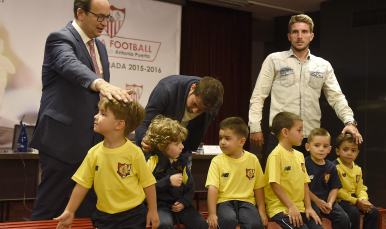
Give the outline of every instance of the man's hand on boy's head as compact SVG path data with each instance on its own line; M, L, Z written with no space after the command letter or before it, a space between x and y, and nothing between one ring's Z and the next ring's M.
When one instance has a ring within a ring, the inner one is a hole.
M148 153L146 154L150 153L151 146L150 145L150 144L147 139L148 139L146 135L142 140L141 145L143 152Z
M175 202L172 206L172 211L175 212L179 212L184 209L185 206L183 206L185 205L181 203L177 201L178 202Z
M59 222L56 228L58 229L62 229L71 228L72 223L74 218L74 213L70 213L69 211L64 211L61 216L53 219Z
M289 215L288 213L290 223L294 225L296 227L301 227L299 226L303 225L302 217L298 209L295 205L292 205L289 209Z
M178 174L175 174L171 176L170 177L170 181L172 186L176 187L180 187L182 183L182 174L180 173L176 173Z
M316 225L322 225L321 219L320 218L315 211L311 208L306 208L306 216L307 220L311 220L310 219L311 216L315 221Z
M146 225L150 225L151 222L152 228L153 229L155 229L159 227L160 223L159 217L157 211L153 211L149 210L147 216L147 218Z
M361 144L363 141L363 139L356 126L352 124L349 124L345 126L341 134L342 134L343 137L346 133L351 133L356 142L356 144Z
M218 218L216 214L209 214L207 220L206 220L209 225L210 228L217 229L218 219Z

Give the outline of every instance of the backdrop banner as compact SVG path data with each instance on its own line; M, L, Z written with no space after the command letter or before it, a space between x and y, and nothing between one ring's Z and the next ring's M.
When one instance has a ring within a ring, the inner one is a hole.
M73 1L45 0L28 1L24 0L0 0L0 147L10 147L12 140L14 126L25 114L24 123L32 125L36 123L41 95L41 72L46 38L50 32L57 31L65 27L68 22L74 20L73 9ZM110 15L114 17L114 22L109 22L103 33L99 38L106 46L109 57L111 77L111 84L126 89L133 89L136 93L132 96L145 107L151 92L159 80L169 75L179 74L180 58L181 17L182 6L150 0L109 0L110 6Z

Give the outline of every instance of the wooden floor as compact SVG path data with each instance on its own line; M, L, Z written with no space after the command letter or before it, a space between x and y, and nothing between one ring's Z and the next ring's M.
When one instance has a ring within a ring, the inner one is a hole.
M30 217L31 213L32 212L26 208L32 209L33 207L33 203L31 202L26 202L26 206L21 202L12 202L10 206L10 211L9 220L5 220L5 208L4 210L4 214L3 218L4 222L14 222L27 221ZM207 211L207 205L206 200L200 200L200 211L203 212ZM331 224L329 220L324 218L323 223L323 227L326 229L331 229ZM269 223L268 229L278 229L281 228L274 223ZM384 214L383 221L383 229L386 229L386 214ZM194 206L195 205L195 201L193 201Z

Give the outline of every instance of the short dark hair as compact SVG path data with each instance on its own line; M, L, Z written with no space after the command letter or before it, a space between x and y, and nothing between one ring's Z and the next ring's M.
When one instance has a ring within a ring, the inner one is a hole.
M275 116L273 120L271 130L278 139L283 128L290 129L294 126L295 120L303 121L303 120L299 115L289 112L280 112Z
M346 133L343 137L340 133L339 135L336 139L336 149L339 149L342 143L346 141L351 142L349 143L353 143L357 145L358 145L358 150L360 146L360 144L357 144L352 134Z
M125 122L125 128L124 132L125 136L126 136L140 126L144 118L146 113L144 108L137 102L135 101L127 103L123 102L124 101L119 101L114 98L113 100L110 100L105 97L99 101L98 105L99 109L101 107L111 110L114 115L116 120L124 120Z
M192 94L201 98L202 100L203 105L205 109L208 113L213 113L217 105L218 105L222 98L224 93L224 89L223 86L220 81L214 78L210 77L203 77L197 84L196 82L196 86Z
M80 8L84 10L85 12L89 12L91 7L91 4L92 0L74 0L74 6L73 11L74 9L74 15L75 19L78 19L77 12L78 9Z
M233 133L241 138L243 138L247 139L249 134L248 126L247 125L242 118L238 117L231 117L224 119L220 124L220 129L223 130L229 129L233 131Z
M308 136L307 142L309 145L312 141L314 137L319 136L324 136L329 138L331 142L331 137L328 131L323 128L316 128L312 130Z

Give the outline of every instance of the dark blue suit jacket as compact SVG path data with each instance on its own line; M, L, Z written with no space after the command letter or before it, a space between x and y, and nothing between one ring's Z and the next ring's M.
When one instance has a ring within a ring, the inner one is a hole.
M180 123L184 115L186 104L190 87L195 83L199 82L202 78L195 76L171 75L159 81L159 82L150 95L148 103L145 109L146 111L146 115L140 127L135 130L136 144L141 147L141 143L151 122L151 120L159 114L161 114L165 116L179 121ZM194 119L189 121L187 126L188 132L188 136L184 143L184 148L182 152L195 151L200 144L207 129L212 121L214 120L223 101L222 99L212 114L205 112L198 116Z
M66 27L59 31L51 33L48 37L46 42L43 66L42 69L42 95L38 118L33 136L30 143L30 147L37 149L41 152L68 163L74 164L82 161L90 148L97 143L103 140L103 136L94 132L93 129L94 117L98 112L99 93L88 88L94 80L99 78L95 73L94 66L90 55L80 35L72 25L70 21ZM109 82L110 76L107 51L102 42L97 39L95 39L100 56L103 68L105 81Z

